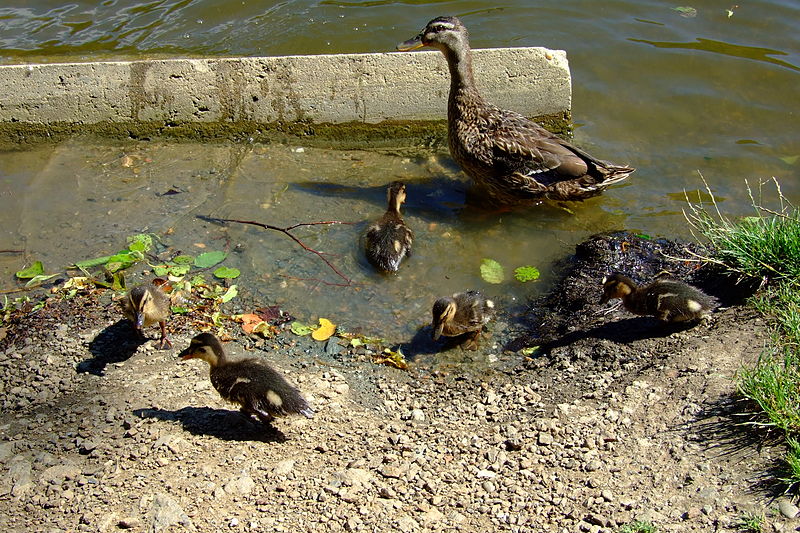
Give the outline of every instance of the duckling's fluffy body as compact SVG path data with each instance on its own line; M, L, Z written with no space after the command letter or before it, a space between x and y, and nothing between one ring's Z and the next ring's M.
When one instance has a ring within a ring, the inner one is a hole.
M371 264L381 271L390 272L397 271L402 260L406 257L410 257L413 234L404 221L400 213L400 207L406 197L406 188L402 182L396 181L389 186L387 192L388 208L382 218L368 228L365 236L366 246L366 255Z
M469 338L465 341L464 348L474 350L478 348L478 338L484 325L494 317L495 311L494 302L486 298L478 291L472 290L455 294L451 296L439 298L434 304L432 310L432 338L437 341L441 335L452 337L469 334Z
M483 100L475 84L472 69L472 59L467 30L457 17L439 17L429 22L419 35L398 45L398 50L405 51L427 46L439 49L446 58L452 76L448 104L448 139L451 155L466 173L485 191L487 203L508 205L530 203L542 198L557 200L579 200L598 195L606 188L625 179L635 170L626 166L617 166L593 157L516 112L501 109Z
M710 314L718 305L717 299L686 283L661 276L649 284L639 286L626 276L619 274L613 274L603 278L603 295L600 303L603 304L614 298L621 298L624 306L629 312L639 315L651 315L664 322L688 322L698 320L706 321L710 318Z
M220 342L212 333L202 333L192 339L188 348L181 352L180 357L184 360L198 358L210 363L210 381L223 399L240 406L242 412L254 416L264 423L270 422L274 417L292 414L301 414L311 419L314 413L298 390L286 381L284 377L266 363L254 357L232 359L227 356Z
M161 287L151 282L137 286L128 291L120 303L124 316L132 323L134 328L140 335L144 337L143 328L158 323L161 329L161 335L158 347L163 350L167 345L172 346L171 341L167 338L166 329L166 321L171 314L170 299L163 291Z

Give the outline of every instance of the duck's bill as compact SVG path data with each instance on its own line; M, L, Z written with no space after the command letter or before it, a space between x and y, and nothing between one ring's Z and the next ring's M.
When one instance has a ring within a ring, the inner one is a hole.
M197 355L187 349L183 351L178 355L181 360L187 360L198 357L197 356Z
M432 339L435 341L439 340L443 332L444 323L442 322L434 327L434 329L432 333Z
M425 45L422 41L422 36L421 34L411 39L398 44L395 48L399 51L410 51L418 49L423 47Z

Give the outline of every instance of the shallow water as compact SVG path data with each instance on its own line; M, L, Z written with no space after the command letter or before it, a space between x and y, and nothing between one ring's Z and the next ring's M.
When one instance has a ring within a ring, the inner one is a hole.
M406 338L427 320L434 297L470 287L484 289L508 306L546 288L552 261L570 252L584 237L601 230L631 229L648 234L687 237L683 191L701 189L700 172L711 185L725 213L739 215L751 212L745 184L776 176L790 200L800 199L800 146L797 135L800 5L793 1L759 1L731 7L713 2L695 3L696 15L689 18L662 2L508 2L499 7L485 2L400 2L286 1L265 8L263 3L191 1L126 2L109 0L101 4L78 2L56 8L42 0L0 9L0 61L9 63L199 55L265 55L384 51L412 36L434 15L459 14L470 29L474 47L539 45L567 50L573 77L575 142L599 157L639 168L628 182L567 211L548 205L500 216L488 216L463 208L466 181L447 155L420 150L416 156L279 145L160 143L131 143L86 139L0 154L0 250L21 249L25 254L0 253L0 276L13 286L13 272L36 258L51 267L120 250L127 235L143 231L161 233L174 228L164 242L197 254L199 243L213 249L241 244L225 264L243 269L242 284L268 303L283 303L306 321L326 315L350 326L376 329L388 337ZM378 218L385 208L385 185L396 178L408 182L406 217L416 234L414 255L397 276L378 276L365 263L358 240L368 221ZM223 227L196 219L197 214L256 220L277 225L332 219L356 224L301 229L296 232L308 245L331 254L329 258L356 286L344 288L322 283L342 281L334 272L281 234L248 227ZM486 256L505 266L508 280L514 267L534 264L544 272L540 283L491 285L480 280L479 263Z

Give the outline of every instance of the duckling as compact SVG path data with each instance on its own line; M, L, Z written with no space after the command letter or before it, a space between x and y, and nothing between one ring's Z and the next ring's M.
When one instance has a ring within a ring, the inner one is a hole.
M479 291L470 290L465 292L453 294L452 296L440 298L433 304L432 313L433 340L438 340L441 335L453 337L465 334L470 334L463 345L465 349L474 350L478 349L478 339L483 327L495 315L494 302L484 297Z
M164 349L167 345L172 348L172 342L167 338L166 327L166 321L171 314L170 299L163 291L161 285L165 280L156 279L151 282L139 285L129 290L121 302L122 311L125 317L129 319L140 336L145 337L142 329L155 323L160 323L161 333L158 349Z
M411 51L428 45L444 53L449 68L451 79L448 101L448 142L451 155L461 168L474 180L482 191L474 197L490 206L509 206L534 203L543 198L559 201L580 200L598 195L608 187L625 179L635 170L630 167L617 165L597 159L516 112L501 109L485 101L479 92L473 77L472 59L467 30L457 17L439 17L430 21L418 36L397 45L399 51Z
M394 181L388 188L387 193L388 205L387 210L381 219L369 227L366 233L366 255L371 264L380 270L387 272L396 272L403 258L411 255L411 247L413 240L413 233L406 225L400 213L400 207L406 198L406 187L401 181Z
M264 424L270 423L274 417L300 413L308 418L314 417L314 412L297 389L291 385L274 369L256 357L230 359L226 354L219 339L211 333L201 333L192 339L189 346L178 355L183 360L198 358L205 360L210 366L210 379L213 386L224 400L240 405L240 409L244 414L258 418Z
M688 284L660 275L652 283L639 287L630 278L618 273L603 277L603 295L599 304L604 304L613 298L621 298L624 306L629 312L639 315L651 315L666 323L687 322L698 320L705 322L709 320L711 313L718 305L717 299Z

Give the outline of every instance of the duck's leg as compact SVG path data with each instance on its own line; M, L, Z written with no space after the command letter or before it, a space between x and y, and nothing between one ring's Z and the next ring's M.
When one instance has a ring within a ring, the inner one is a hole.
M479 339L482 328L481 328L473 332L469 333L467 338L463 345L463 349L473 351L477 350L479 346Z
M166 346L173 347L172 342L167 338L166 327L166 321L160 321L159 323L161 330L161 337L158 345L157 346L158 349L162 350L166 349Z

